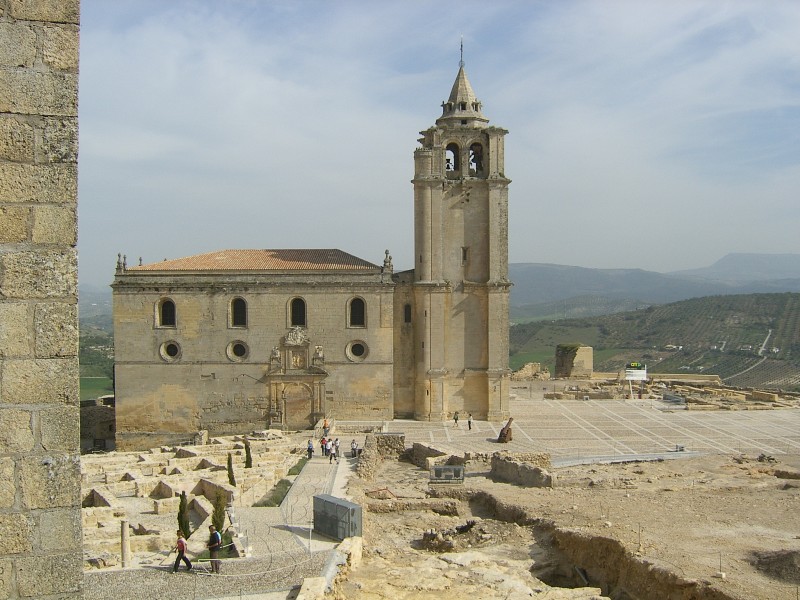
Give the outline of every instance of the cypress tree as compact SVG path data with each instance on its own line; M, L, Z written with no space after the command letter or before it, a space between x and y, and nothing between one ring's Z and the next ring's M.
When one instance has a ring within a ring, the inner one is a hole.
M178 528L188 540L192 532L189 520L187 495L185 491L181 492L177 519L178 521Z
M233 469L233 463L232 454L228 453L227 465L228 481L231 486L236 487L236 482Z
M213 504L212 523L221 536L224 528L226 513L226 499L225 495L222 491L218 491Z

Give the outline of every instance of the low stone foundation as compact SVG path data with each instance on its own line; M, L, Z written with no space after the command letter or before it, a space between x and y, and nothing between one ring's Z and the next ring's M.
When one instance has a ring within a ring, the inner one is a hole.
M528 487L553 487L555 483L555 475L550 474L546 469L551 467L551 459L548 453L522 453L518 454L496 453L492 456L491 465L491 477L498 480Z

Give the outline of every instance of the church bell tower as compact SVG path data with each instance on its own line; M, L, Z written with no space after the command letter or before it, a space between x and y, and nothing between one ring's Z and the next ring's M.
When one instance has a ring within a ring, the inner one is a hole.
M462 60L449 97L442 105L442 113L433 127L421 132L420 147L415 150L414 192L415 260L413 290L414 306L415 380L414 401L415 418L422 420L447 420L458 410L464 417L471 412L475 418L499 421L509 417L508 340L509 336L508 223L508 184L504 168L504 129L490 125L467 77Z

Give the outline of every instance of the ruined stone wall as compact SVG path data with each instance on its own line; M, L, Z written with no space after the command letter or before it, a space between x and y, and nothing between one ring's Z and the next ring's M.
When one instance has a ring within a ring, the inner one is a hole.
M510 454L503 453L496 453L492 456L491 465L491 476L499 480L528 487L553 487L555 478L545 470L551 467L550 455L546 453Z
M559 344L556 349L555 377L560 378L591 378L593 371L593 351L592 347L578 344Z
M427 444L415 443L413 445L410 456L412 463L422 468L430 468L430 461L427 459L440 459L444 462L444 457L449 456L447 452L434 448Z
M359 477L368 480L373 478L379 465L386 459L396 460L405 450L405 434L375 434L371 433L366 436L364 445L359 455L359 459L356 468Z
M0 598L81 598L82 588L78 385L77 274L76 237L78 124L77 119L79 0L0 0L0 431L0 576Z

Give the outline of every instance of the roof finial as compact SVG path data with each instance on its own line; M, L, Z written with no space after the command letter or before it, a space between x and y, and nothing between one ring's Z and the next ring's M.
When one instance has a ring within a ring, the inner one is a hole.
M462 68L464 67L463 52L463 34L461 35L460 52L460 56L459 67Z

